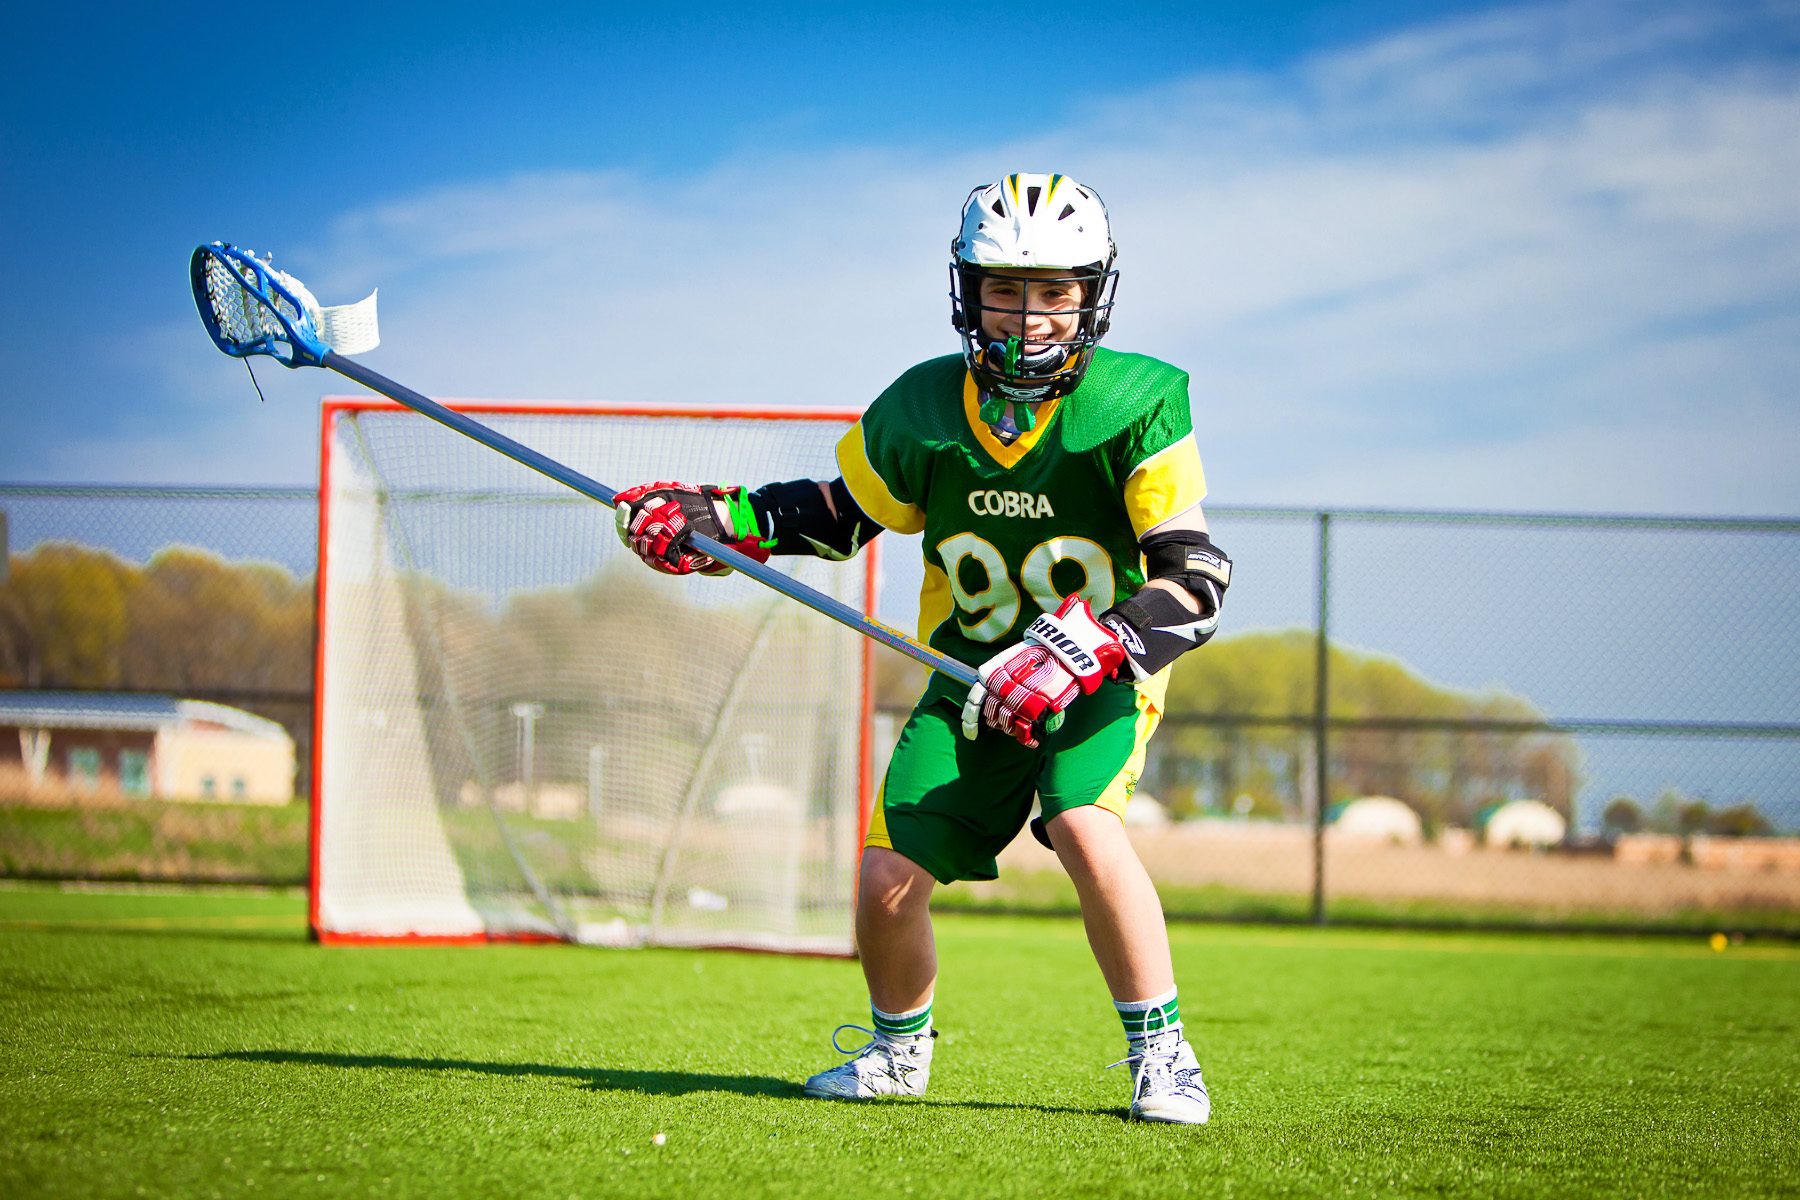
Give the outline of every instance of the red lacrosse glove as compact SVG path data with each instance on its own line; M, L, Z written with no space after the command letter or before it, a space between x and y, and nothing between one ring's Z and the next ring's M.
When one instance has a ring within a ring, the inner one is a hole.
M615 525L621 541L653 569L676 576L697 572L711 576L731 574L730 567L689 548L690 535L695 532L725 543L759 561L767 561L768 555L760 536L739 537L721 527L713 507L714 499L749 511L739 488L659 482L626 489L615 496Z
M1007 734L1030 748L1040 745L1035 736L1040 720L1046 733L1061 725L1061 715L1078 694L1091 694L1126 661L1126 651L1118 637L1095 620L1086 602L1078 595L1067 598L1054 616L1042 613L1028 628L1020 644L993 657L979 668L980 682L972 688L962 711L963 736L974 739L982 723Z

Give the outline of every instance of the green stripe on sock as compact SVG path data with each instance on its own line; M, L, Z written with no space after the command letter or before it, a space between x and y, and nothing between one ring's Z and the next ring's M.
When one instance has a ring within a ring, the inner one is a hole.
M1165 1003L1138 1003L1130 1004L1115 1002L1128 1039L1139 1039L1164 1030L1180 1026L1179 1003L1177 996L1171 995Z
M930 1027L930 1003L918 1009L901 1014L888 1014L872 1007L872 1017L877 1032L893 1037L916 1036L927 1032Z

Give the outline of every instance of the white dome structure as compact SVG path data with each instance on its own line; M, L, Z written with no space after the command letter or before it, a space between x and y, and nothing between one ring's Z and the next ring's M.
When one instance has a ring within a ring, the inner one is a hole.
M1565 818L1554 809L1538 800L1524 799L1507 802L1490 809L1481 823L1483 839L1488 846L1503 847L1516 845L1543 846L1559 844L1565 837L1567 826Z
M1329 828L1334 837L1342 839L1417 844L1422 841L1423 833L1420 817L1414 809L1398 799L1384 796L1369 796L1350 801L1340 806Z

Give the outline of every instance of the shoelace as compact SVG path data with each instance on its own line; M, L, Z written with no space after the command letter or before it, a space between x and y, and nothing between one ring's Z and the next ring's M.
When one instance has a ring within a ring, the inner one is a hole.
M1175 1057L1174 1052L1157 1053L1147 1049L1135 1052L1104 1068L1108 1070L1131 1063L1139 1063L1139 1068L1135 1076L1132 1103L1136 1103L1144 1095L1146 1082L1155 1074L1167 1078L1172 1082L1174 1077L1173 1068ZM1166 1062L1157 1062L1163 1058Z
M890 1062L901 1045L901 1040L855 1024L842 1024L835 1029L831 1037L831 1044L836 1052L850 1056L852 1060L861 1057L875 1048L885 1046L889 1049ZM853 1050L842 1047L839 1043L839 1036L846 1027L868 1035L870 1040ZM928 1036L934 1040L938 1035L937 1030L933 1029Z
M886 1061L879 1067L885 1074L905 1084L905 1077L901 1074L902 1064L897 1060L905 1053L900 1051L897 1039L868 1028L853 1024L845 1024L837 1027L832 1033L831 1044L836 1052L850 1056L848 1064L882 1050L886 1050ZM846 1027L868 1035L870 1040L854 1050L846 1049L839 1044L839 1036Z
M853 1058L859 1057L882 1040L880 1035L877 1031L853 1024L842 1024L835 1029L831 1037L831 1044L837 1053L849 1055ZM842 1047L837 1043L842 1030L847 1028L869 1035L870 1040L854 1050L850 1050Z

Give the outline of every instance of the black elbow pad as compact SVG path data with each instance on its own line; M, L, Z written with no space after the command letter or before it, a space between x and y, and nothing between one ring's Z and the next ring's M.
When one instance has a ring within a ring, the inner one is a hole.
M818 483L809 479L767 484L749 495L750 502L765 543L773 554L814 556L834 560L849 559L881 531L881 526L866 515L855 502L840 478L829 483L832 505L828 506Z
M1232 562L1226 554L1213 544L1205 532L1185 528L1150 533L1139 542L1146 561L1146 579L1168 579L1181 585L1199 600L1204 611L1209 602L1215 611L1231 581ZM1211 583L1211 588L1202 587L1202 583Z

